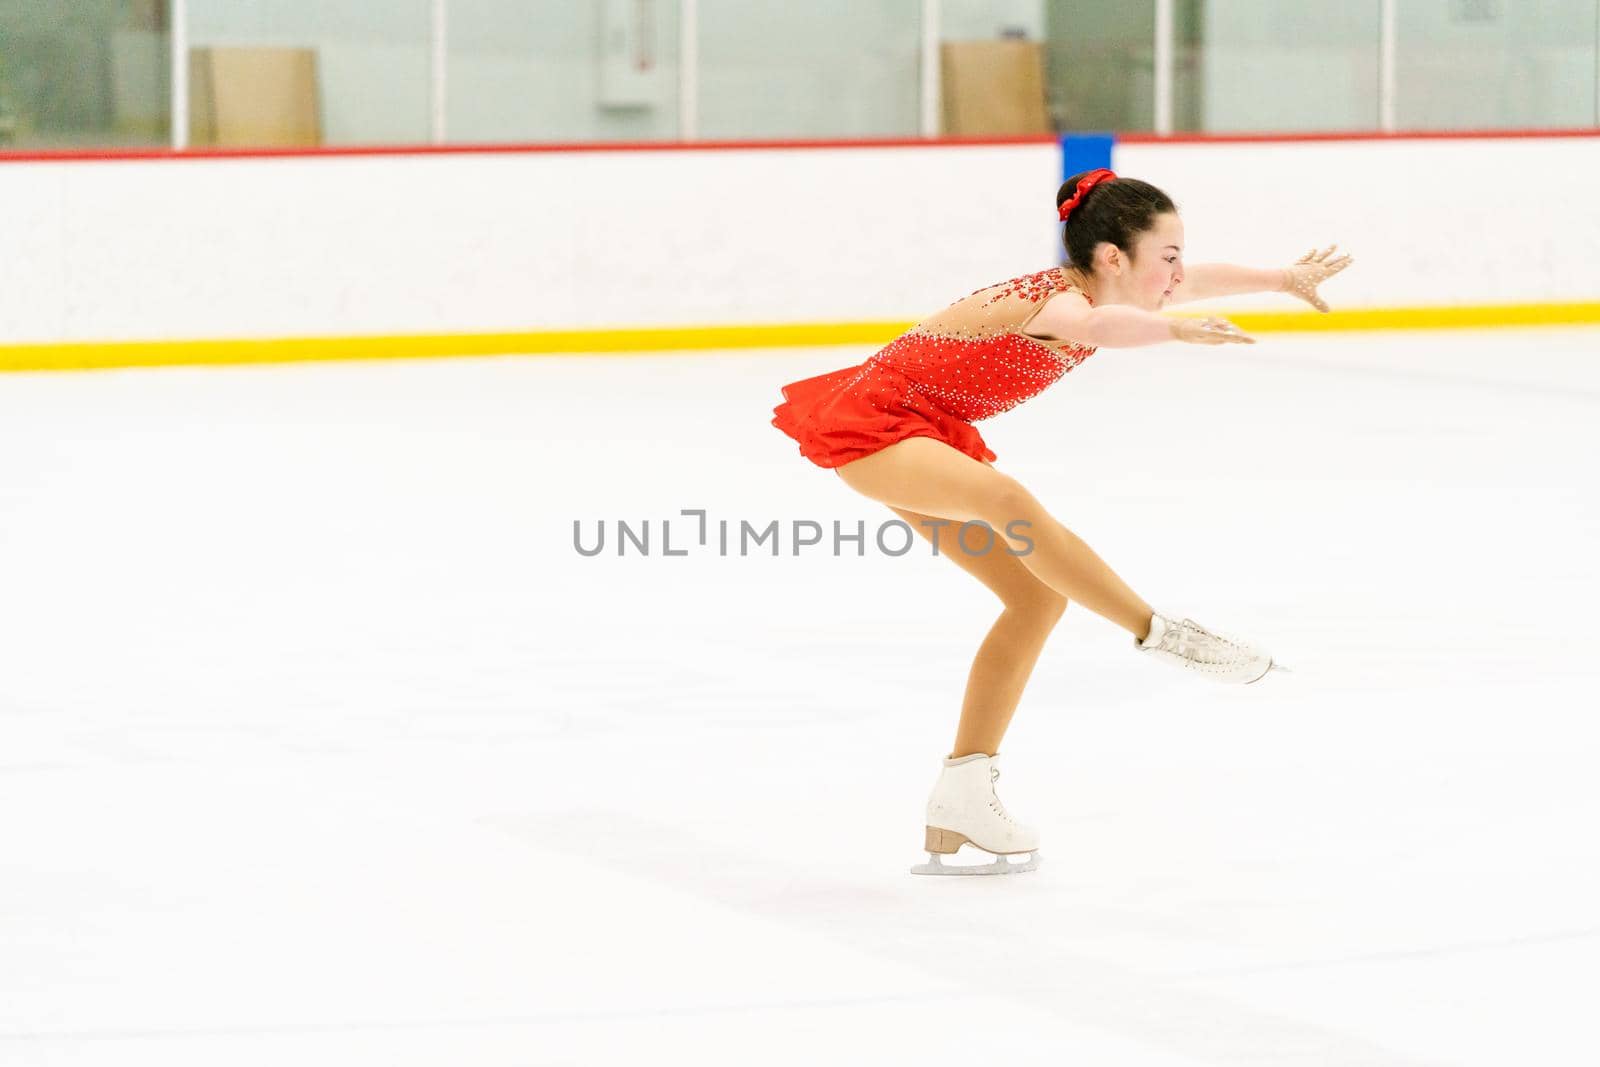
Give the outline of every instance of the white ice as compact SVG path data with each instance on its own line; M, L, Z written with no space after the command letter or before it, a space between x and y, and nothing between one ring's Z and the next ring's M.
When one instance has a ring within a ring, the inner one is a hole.
M1076 607L1053 636L1002 749L1001 798L1044 833L1040 871L1003 878L921 878L922 807L954 732L967 668L999 601L923 542L896 558L869 543L887 511L806 462L768 420L782 383L860 361L868 349L342 363L0 375L0 1064L30 1066L963 1063L1119 1065L1575 1065L1600 1063L1600 786L1600 575L1600 330L1263 336L1255 348L1104 350L1032 403L981 426L1003 470L1017 476L1156 606L1263 644L1294 670L1247 688L1216 688L1136 657L1124 632ZM797 555L719 553L717 522L820 521L830 539ZM651 555L615 555L615 520L652 521ZM832 554L832 521L867 523L866 554ZM607 553L577 553L573 520L590 535L606 519ZM707 547L681 510L699 508L712 526Z

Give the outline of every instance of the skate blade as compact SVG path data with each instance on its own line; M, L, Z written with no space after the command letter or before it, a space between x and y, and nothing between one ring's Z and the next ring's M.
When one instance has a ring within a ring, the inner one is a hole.
M913 866L910 870L912 874L941 876L952 875L1000 875L1032 871L1038 868L1040 861L1039 855L1037 851L1028 854L1026 861L1013 861L1006 855L994 855L993 861L989 863L962 865L944 865L939 853L929 853L929 862Z
M1294 673L1291 669L1274 661L1269 664L1268 669L1260 675L1246 683L1252 685L1257 683L1275 671L1286 673Z

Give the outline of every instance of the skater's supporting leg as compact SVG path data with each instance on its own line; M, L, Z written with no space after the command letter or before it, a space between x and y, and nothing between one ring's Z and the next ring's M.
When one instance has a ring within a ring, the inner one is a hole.
M1119 625L1141 640L1148 635L1153 611L1092 549L1046 511L1042 504L1017 481L931 437L907 439L835 469L843 481L858 493L896 508L958 521L982 520L995 530L996 536L1021 554L1014 557L1050 589ZM1020 538L1007 533L1007 524L1016 520L1029 524L1015 529Z
M998 544L981 555L983 541L976 530L968 536L966 549L957 541L959 526L941 524L932 516L893 507L894 512L935 546L940 555L950 559L995 593L1005 607L980 648L970 670L952 758L978 753L996 754L1047 638L1067 607L1067 599L1054 591Z

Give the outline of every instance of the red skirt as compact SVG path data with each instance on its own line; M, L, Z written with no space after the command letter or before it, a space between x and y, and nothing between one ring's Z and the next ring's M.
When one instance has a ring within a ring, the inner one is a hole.
M996 457L973 425L947 412L919 393L903 374L871 361L783 386L784 403L773 409L772 424L797 442L802 456L821 468L835 468L911 437L930 437L942 441L979 461L992 462Z

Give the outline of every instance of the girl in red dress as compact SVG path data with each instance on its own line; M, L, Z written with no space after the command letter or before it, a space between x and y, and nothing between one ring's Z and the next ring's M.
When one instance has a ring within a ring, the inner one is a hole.
M1288 292L1327 312L1316 287L1353 260L1315 249L1286 269L1258 269L1222 264L1183 265L1184 228L1171 198L1148 183L1100 169L1069 178L1056 197L1070 266L1029 274L975 292L913 327L861 364L786 385L771 423L796 441L804 458L835 473L849 488L882 503L998 596L1004 607L972 665L954 747L928 802L924 841L932 859L918 873L1027 871L1037 865L1038 832L1013 820L994 793L999 745L1047 637L1072 600L1129 631L1139 652L1222 682L1254 682L1274 666L1270 655L1195 624L1157 613L1018 481L993 468L995 457L973 423L1004 412L1041 392L1100 348L1132 347L1176 340L1197 345L1255 343L1225 319L1169 318L1156 313L1167 304L1261 291ZM985 523L1009 551L968 552L956 523ZM941 866L939 856L955 853L965 843L997 856L991 865L964 868ZM1010 863L1006 856L1027 853L1027 862Z

